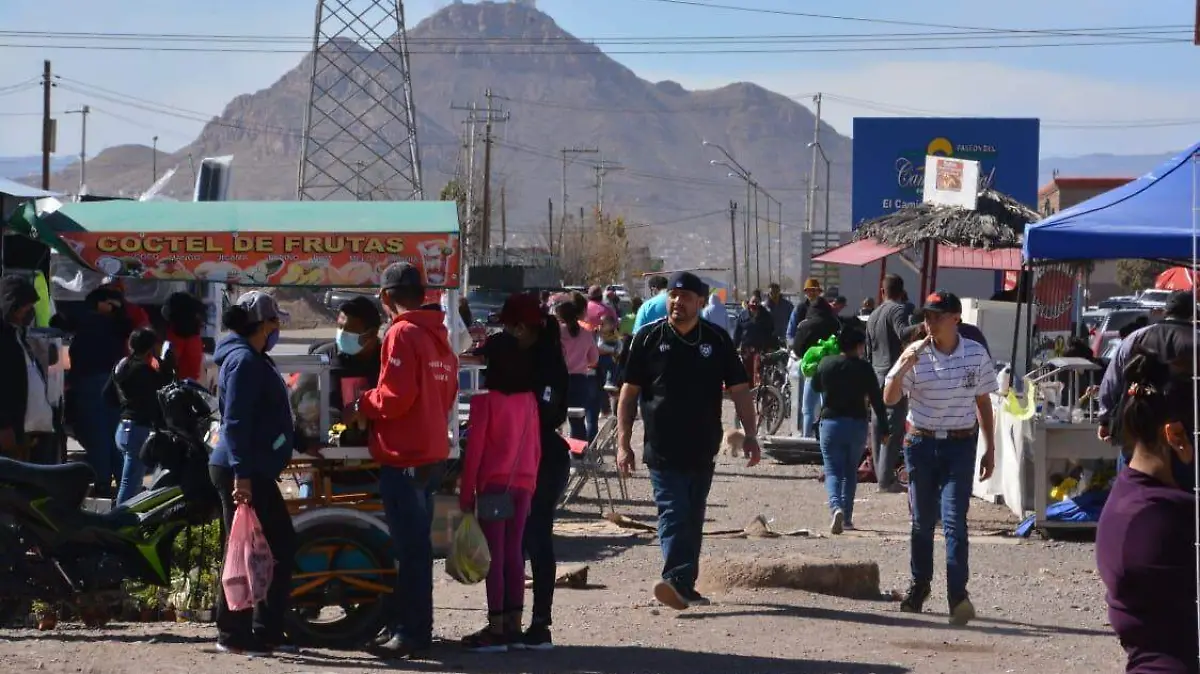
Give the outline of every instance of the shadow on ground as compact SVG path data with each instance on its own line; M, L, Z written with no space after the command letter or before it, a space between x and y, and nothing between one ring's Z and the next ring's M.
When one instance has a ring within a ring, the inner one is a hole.
M552 651L481 655L462 652L453 643L436 647L430 661L398 663L344 654L318 654L281 657L281 662L316 669L398 669L418 672L459 671L486 674L526 673L534 674L693 674L709 672L749 674L904 674L912 670L895 665L864 663L843 663L820 660L788 659L718 653L704 653L638 646L561 646Z

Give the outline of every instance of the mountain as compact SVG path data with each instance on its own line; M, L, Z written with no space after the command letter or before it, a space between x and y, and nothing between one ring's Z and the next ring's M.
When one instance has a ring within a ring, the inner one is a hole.
M24 156L22 157L0 157L0 178L14 179L41 173L41 156ZM74 158L68 157L51 157L51 171L58 171L72 162Z
M1059 175L1070 177L1126 177L1135 178L1140 176L1177 155L1179 153L1168 153L1151 155L1130 155L1092 154L1069 158L1055 157L1041 159L1039 163L1039 185L1044 185L1052 179L1056 170Z
M631 230L658 255L690 264L727 261L727 249L710 246L715 237L727 240L729 199L745 200L745 186L709 161L724 158L716 149L702 147L704 139L725 146L784 206L785 223L802 222L814 119L809 110L786 97L744 82L709 91L689 91L674 82L651 83L563 30L549 16L524 5L488 3L450 5L411 29L413 80L426 197L434 197L455 173L461 157L465 115L450 108L474 101L485 109L484 91L493 91L492 105L511 112L511 120L497 127L493 156L493 242L499 238L501 192L506 209L511 244L543 243L549 199L561 210L562 147L597 146L602 158L625 168L608 172L603 184L606 212L623 214L633 222L655 225ZM188 158L234 154L233 199L293 199L312 64L308 57L266 89L237 97L205 127L196 140L159 163L160 169ZM844 229L849 219L850 140L824 125L821 142L834 166L832 220ZM139 167L115 166L108 172L89 161L89 190L94 194L141 191L149 181L147 157L137 160ZM569 210L577 215L580 206L592 207L596 198L595 175L585 154L569 169ZM177 197L191 194L190 172L182 169L166 192ZM380 56L341 43L345 56L369 63ZM56 176L54 187L70 189L79 179L69 169ZM343 101L348 110L364 110L362 95ZM395 128L378 130L392 142L400 140ZM395 91L400 83L388 81L382 86ZM789 241L784 258L797 248Z

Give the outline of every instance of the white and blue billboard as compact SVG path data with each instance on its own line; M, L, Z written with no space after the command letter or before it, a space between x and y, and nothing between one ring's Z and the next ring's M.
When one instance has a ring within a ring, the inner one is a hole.
M994 189L1010 196L1036 210L1037 204L1040 123L1038 119L1015 118L855 118L853 123L852 220L855 229L864 221L879 217L908 205L922 203L925 157L929 155L953 157L981 162L980 187Z

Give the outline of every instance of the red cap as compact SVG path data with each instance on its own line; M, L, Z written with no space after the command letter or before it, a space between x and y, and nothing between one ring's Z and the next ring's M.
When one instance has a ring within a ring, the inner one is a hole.
M539 325L545 320L538 298L531 294L513 294L507 298L500 312L499 317L500 322L506 325Z

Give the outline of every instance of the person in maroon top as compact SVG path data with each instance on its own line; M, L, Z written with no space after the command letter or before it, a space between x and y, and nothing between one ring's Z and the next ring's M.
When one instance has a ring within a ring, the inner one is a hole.
M1138 351L1123 370L1129 391L1121 411L1123 428L1134 457L1116 479L1100 519L1095 542L1098 570L1106 587L1109 621L1128 656L1125 672L1143 674L1194 674L1200 671L1200 645L1197 634L1195 555L1195 496L1178 486L1172 471L1173 456L1188 465L1194 461L1194 449L1187 427L1194 416L1195 400L1190 379L1191 362L1166 365L1147 352Z

